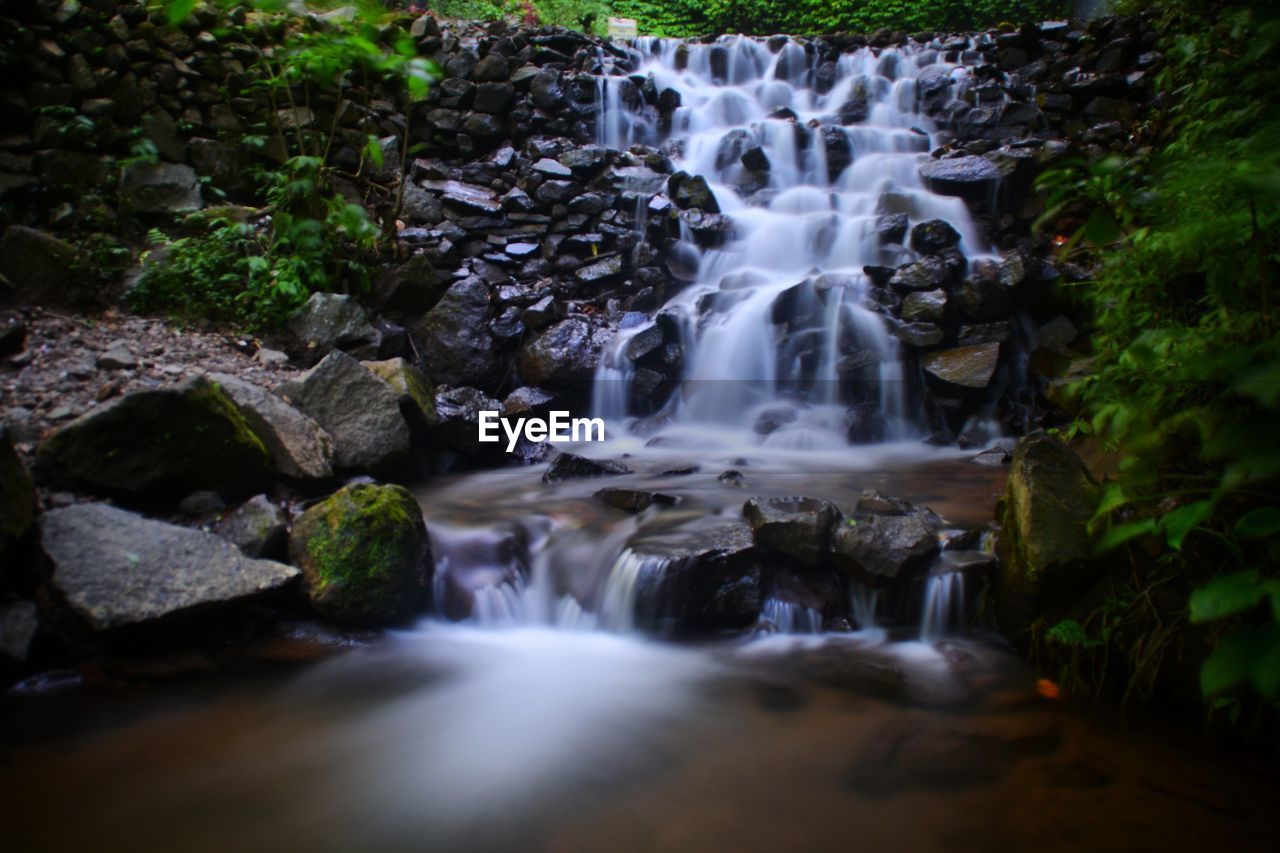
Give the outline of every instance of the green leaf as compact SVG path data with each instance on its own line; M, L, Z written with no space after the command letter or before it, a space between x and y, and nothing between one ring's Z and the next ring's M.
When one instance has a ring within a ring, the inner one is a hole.
M1214 508L1214 501L1205 500L1182 506L1162 516L1159 523L1160 527L1165 531L1167 544L1175 550L1180 550L1184 539L1191 531L1212 515Z
M1157 523L1155 519L1149 518L1138 521L1117 525L1108 530L1098 541L1096 547L1098 551L1104 552L1115 548L1133 539L1155 532L1157 528Z
M1267 506L1256 508L1247 513L1238 520L1234 527L1234 534L1238 539L1247 540L1256 540L1268 538L1280 533L1280 507Z
M1238 629L1224 637L1202 667L1200 677L1202 690L1205 695L1213 695L1228 689L1247 684L1263 696L1273 698L1280 694L1280 626L1249 626Z
M1267 594L1267 589L1259 583L1259 573L1255 570L1246 570L1217 577L1194 591L1190 598L1190 617L1193 622L1207 622L1242 612L1256 606Z
M168 23L172 26L177 26L184 22L191 14L194 10L197 0L168 0L167 7L167 17Z

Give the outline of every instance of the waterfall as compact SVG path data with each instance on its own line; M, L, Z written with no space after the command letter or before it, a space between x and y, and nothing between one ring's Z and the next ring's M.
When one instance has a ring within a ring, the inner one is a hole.
M878 307L865 266L894 267L917 256L904 245L911 226L943 218L961 235L959 250L970 260L988 253L962 200L928 192L917 172L934 143L931 121L919 111L918 79L924 71L959 95L970 82L967 67L943 62L944 52L915 43L876 51L867 47L838 57L833 77L814 50L794 41L724 37L707 45L644 37L633 41L630 75L598 77L598 142L621 150L633 144L661 145L673 155L674 168L705 179L721 211L732 219L733 234L723 246L695 251L696 235L682 219L679 251L697 262L693 282L669 300L662 310L686 330L680 386L666 405L673 422L740 429L764 411L789 406L787 420L754 441L795 449L919 436L924 415L908 403L901 352L889 318ZM601 361L596 380L625 390L597 391L596 415L617 421L622 413L635 414L625 351L631 336L619 336ZM669 91L680 96L666 132L639 94L638 81L651 78L661 103Z
M933 575L927 578L924 604L921 622L921 640L931 641L955 634L963 629L966 618L966 602L964 573L956 571Z

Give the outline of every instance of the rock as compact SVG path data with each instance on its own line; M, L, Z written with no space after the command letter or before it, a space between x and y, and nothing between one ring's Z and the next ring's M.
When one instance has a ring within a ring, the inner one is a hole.
M288 519L283 509L270 501L266 495L257 495L238 507L215 526L214 531L217 535L238 547L245 556L274 558L286 556L288 536Z
M1010 316L1012 309L1012 295L1009 288L997 281L975 274L964 277L954 294L956 303L967 317L977 321L991 321L1002 320Z
M427 587L431 555L426 526L418 503L408 491L398 486L363 484L345 488L303 513L294 523L289 546L290 558L302 571L310 602L320 615L341 623L356 625L386 625L399 623L419 610Z
M350 350L362 347L376 347L379 336L369 320L364 308L349 295L317 292L311 295L307 301L289 320L288 327L309 349L321 355L336 349Z
M433 386L428 377L402 357L374 362L361 362L364 367L390 385L401 394L401 409L407 421L417 429L429 429L438 423Z
M895 214L888 214L877 217L874 224L875 230L881 245L890 244L901 244L906 236L909 220L905 212Z
M167 214L199 210L203 206L198 177L190 166L167 163L131 163L122 169L120 184L120 202L122 211L134 215Z
M571 317L551 326L535 338L526 342L519 354L519 370L525 383L539 386L584 387L592 381L597 363L604 345L612 335L612 330L594 325L584 318Z
M0 273L13 286L17 300L37 302L59 301L75 283L78 257L76 249L68 243L36 229L15 225L6 230L0 242Z
M834 183L841 173L853 162L854 152L848 136L844 130L838 127L828 126L821 128L821 144L825 147L828 178L830 182Z
M114 341L108 345L108 349L98 357L95 362L96 366L105 370L131 370L137 366L137 360L126 342L122 341Z
M547 110L555 110L565 105L565 96L560 84L560 74L552 69L544 69L530 80L530 95L532 100L537 107Z
M910 247L921 254L935 254L960 243L960 235L946 220L934 219L916 225L911 231Z
M378 278L375 288L378 308L389 313L420 317L437 304L449 285L437 273L430 260L425 254L416 254L403 263L387 268Z
M833 560L836 566L864 582L871 583L879 579L896 579L907 569L926 568L929 560L939 549L936 532L920 515L871 515L838 527L833 538Z
M499 139L505 134L502 122L492 114L476 112L468 114L462 124L462 131L477 139L487 141L494 141Z
M543 474L542 481L548 483L564 482L568 480L620 475L632 473L631 469L623 463L610 460L595 460L569 453L560 453L551 463Z
M38 497L32 480L6 433L0 430L0 578L4 577L4 570L13 547L22 539L31 528L38 510Z
M671 531L646 532L632 539L627 546L641 566L637 583L635 616L639 624L652 630L674 635L697 635L745 628L757 622L762 605L761 572L750 527L742 522L714 516L706 516L693 525Z
M903 320L909 323L939 321L944 317L948 300L946 292L941 289L929 291L920 291L909 293L904 299L900 310L900 314Z
M641 512L655 505L662 506L669 506L677 503L677 498L672 495L647 490L620 488L606 488L596 492L594 497L609 507L633 514Z
M50 584L93 629L98 631L151 622L199 607L206 608L279 589L298 576L298 569L280 563L246 558L234 546L212 534L159 522L101 503L76 505L48 512L39 519L42 546L52 565Z
M961 326L958 333L957 342L960 346L965 346L982 343L996 342L1003 343L1007 341L1012 334L1012 322L1005 321L993 323Z
M509 82L483 82L477 88L473 104L473 108L479 113L500 114L507 112L515 99L515 89ZM501 135L501 130L494 132L486 132L481 138L492 138Z
M433 378L442 384L453 386L471 386L483 389L493 388L505 372L498 345L487 329L491 306L489 287L480 276L470 276L452 284L432 310L426 314L416 328L424 363L430 366Z
M921 364L927 376L935 380L948 390L974 391L987 388L995 372L999 359L1001 344L993 342L940 351L922 356Z
M37 455L39 465L53 478L108 493L182 496L205 488L227 496L246 494L261 488L270 479L270 457L263 443L225 393L208 378L194 377L175 386L136 391L104 404L66 426L41 445Z
M200 490L187 496L180 501L178 505L179 512L186 516L193 518L200 518L215 515L226 510L226 503L217 493L209 490Z
M490 53L479 62L474 71L474 79L481 82L506 81L510 75L509 65L506 59L495 53Z
M439 193L445 204L465 211L488 215L500 214L503 206L493 191L487 188L451 180L427 180L422 183L425 188Z
M925 348L937 345L944 339L944 332L940 327L932 323L917 322L902 325L893 331L895 335L902 343L918 348Z
M353 357L336 350L296 380L282 385L276 390L279 395L311 418L333 438L334 465L339 469L398 474L410 450L410 428L401 411L401 393L363 367Z
M769 159L763 148L756 146L746 150L741 156L740 160L743 166L750 171L755 172L768 171L771 166Z
M803 497L751 498L743 505L743 514L751 528L756 542L761 548L789 557L802 566L813 567L825 561L829 552L832 528L841 520L841 511L829 502Z
M333 475L333 438L311 418L291 406L275 394L256 385L226 374L209 374L235 406L253 431L261 440L269 453L276 473L297 480L325 480Z
M889 285L900 290L933 290L943 286L950 277L950 271L942 259L935 256L929 256L898 268L889 280Z
M438 420L435 432L435 442L457 452L478 454L497 445L481 444L478 439L479 412L486 411L504 413L503 403L488 396L478 389L468 387L454 388L439 386L434 396L434 405Z
M1001 530L997 548L1001 566L996 592L997 607L1002 629L1010 636L1027 628L1033 620L1051 612L1062 612L1078 602L1104 565L1093 553L1093 538L1086 528L1100 499L1098 487L1077 454L1042 432L1024 436L1015 446L1000 510Z
M618 279L624 274L624 261L620 255L612 255L580 268L575 271L575 277L584 284L604 284Z
M32 643L39 627L38 608L33 601L17 601L12 603L0 605L0 661L19 665L25 663L29 656Z
M720 209L717 202L706 181L702 176L690 176L682 172L672 176L668 183L669 192L679 208L684 209L696 208L711 213L719 213Z
M989 203L1001 181L1012 173L1014 166L1011 162L998 161L980 156L963 156L958 158L930 160L920 167L919 173L928 188L937 194L961 197L972 204L980 205Z
M897 516L916 514L916 508L908 501L888 495L872 489L867 489L862 491L855 506L856 511L861 514L867 514Z

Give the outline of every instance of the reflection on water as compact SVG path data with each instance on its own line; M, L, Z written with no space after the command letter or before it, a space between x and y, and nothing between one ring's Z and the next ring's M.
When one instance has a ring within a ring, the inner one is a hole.
M487 631L430 624L326 661L272 686L245 687L183 702L156 688L127 716L83 734L10 750L0 773L0 800L6 804L7 850L237 850L780 850L1273 849L1276 779L1178 747L1082 721L1036 695L1028 672L1008 654L982 642L884 644L858 637L770 637L745 643L680 648L626 636L527 628Z

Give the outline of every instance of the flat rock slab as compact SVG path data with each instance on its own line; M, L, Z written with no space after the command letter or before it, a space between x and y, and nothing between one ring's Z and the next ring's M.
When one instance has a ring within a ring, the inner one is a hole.
M995 372L999 358L1000 345L997 341L930 353L922 357L921 364L927 374L943 385L962 390L979 390L987 388Z
M278 589L300 575L297 569L281 563L247 558L236 547L212 534L159 522L102 503L78 505L48 512L39 521L43 549L53 564L51 583L95 631L149 622L198 606L225 603Z

